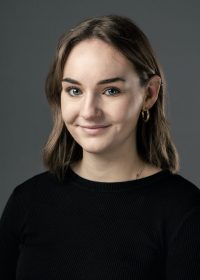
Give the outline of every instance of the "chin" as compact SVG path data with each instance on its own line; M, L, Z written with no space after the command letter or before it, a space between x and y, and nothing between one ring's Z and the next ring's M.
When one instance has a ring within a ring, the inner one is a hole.
M85 148L83 146L83 152L84 152L97 155L104 154L106 151L106 149L94 148L95 147L87 148L89 147Z
M106 146L99 145L95 145L96 143L92 145L81 145L84 152L85 152L98 155L106 153L108 153L108 152L110 149L110 147Z

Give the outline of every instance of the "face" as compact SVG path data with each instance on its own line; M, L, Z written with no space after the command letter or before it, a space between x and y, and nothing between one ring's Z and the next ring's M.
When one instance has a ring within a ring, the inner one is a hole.
M71 135L83 149L83 153L103 154L124 149L129 153L135 144L137 121L143 105L145 88L140 86L140 80L131 63L118 51L108 44L98 39L89 39L81 42L73 48L68 57L64 67L63 76L61 98L61 109L62 117L67 128Z

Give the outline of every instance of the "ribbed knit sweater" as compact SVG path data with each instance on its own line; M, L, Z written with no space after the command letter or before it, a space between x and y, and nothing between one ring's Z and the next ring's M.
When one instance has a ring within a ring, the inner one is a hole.
M47 171L36 175L15 187L8 200L0 221L0 280L7 280L109 280L140 280L161 279L174 280L200 280L200 191L197 187L180 175L174 175L167 171L161 171L153 175L136 180L108 183L92 181L81 177L69 169L66 173L63 183L59 183L55 177Z

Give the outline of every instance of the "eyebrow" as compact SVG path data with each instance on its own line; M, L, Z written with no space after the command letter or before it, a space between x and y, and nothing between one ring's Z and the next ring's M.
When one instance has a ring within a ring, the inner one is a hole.
M119 81L123 82L127 81L122 77L113 77L115 78L104 79L106 80L101 80L96 84L98 85L117 82ZM62 82L68 82L74 84L81 85L81 83L73 79L67 77L63 79L62 78Z

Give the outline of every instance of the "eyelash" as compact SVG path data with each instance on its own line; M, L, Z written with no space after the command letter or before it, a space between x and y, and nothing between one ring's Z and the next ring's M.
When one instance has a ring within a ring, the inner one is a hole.
M119 89L115 87L108 87L110 88L106 88L103 93L104 95L109 96L115 96L119 94L121 92L120 89ZM73 86L69 87L65 90L71 97L79 96L81 94L70 94L70 91L73 89L81 91L80 90L80 89L76 87L71 87ZM106 94L105 92L109 90L115 90L115 93L113 94Z
M71 96L78 96L79 94L76 95L75 93L75 95L71 94L70 95L70 90L74 89L79 90L78 88L74 87L68 87L65 91Z
M114 94L110 94L106 96L115 96L119 94L121 92L118 88L114 87L109 87L111 88L104 89L106 90L102 93L106 95L105 92L105 91L113 89L111 90L115 90L115 93Z

